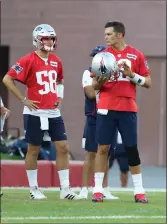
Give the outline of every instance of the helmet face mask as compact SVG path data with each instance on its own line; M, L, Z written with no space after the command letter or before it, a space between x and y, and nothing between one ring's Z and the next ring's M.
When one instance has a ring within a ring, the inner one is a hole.
M50 25L46 24L41 24L36 27L33 32L33 44L37 49L45 51L52 51L56 49L57 45L57 36L55 31ZM52 40L52 43L48 44L47 41L48 40Z
M56 36L54 37L50 37L46 36L48 37L41 37L41 45L43 46L43 50L48 51L52 51L56 48L57 44L57 40ZM48 39L50 41L51 39L51 43L47 43Z

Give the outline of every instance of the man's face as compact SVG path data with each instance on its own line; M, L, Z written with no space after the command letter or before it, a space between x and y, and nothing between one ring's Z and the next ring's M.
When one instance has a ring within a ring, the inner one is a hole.
M112 27L107 27L109 28L105 28L104 36L105 34L105 40L108 46L112 46L118 43L120 39L121 35L120 37L121 34L116 32L114 32L114 28Z
M43 44L49 47L52 46L55 39L56 38L50 37L43 37L42 40Z

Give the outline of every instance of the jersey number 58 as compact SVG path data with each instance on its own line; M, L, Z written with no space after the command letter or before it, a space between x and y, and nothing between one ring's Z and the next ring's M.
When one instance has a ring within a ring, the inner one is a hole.
M39 94L41 94L41 95L49 93L49 92L56 93L56 84L57 76L57 72L54 70L46 71L46 70L44 71L36 72L37 82L39 84L42 86L43 86L43 88L39 90ZM44 82L43 77L48 77L49 81L45 81Z

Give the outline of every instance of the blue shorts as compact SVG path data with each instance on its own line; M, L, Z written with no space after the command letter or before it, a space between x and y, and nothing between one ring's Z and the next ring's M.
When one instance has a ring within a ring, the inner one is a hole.
M25 137L26 141L31 144L34 145L39 146L42 144L45 130L41 130L41 126L40 117L27 114L24 114L24 130L26 130ZM48 118L49 122L49 128L48 132L51 139L51 141L58 141L67 140L66 132L63 120L61 116L60 117L52 118Z
M114 160L117 160L119 167L120 171L123 172L127 172L129 171L128 158L127 154L123 145L124 144L117 144L116 149L112 150L111 151L109 162L109 168L111 168L113 166Z
M83 138L87 139L85 141L85 150L89 152L97 152L98 144L96 140L96 119L97 121L96 117L91 116L87 116L87 118L85 124L84 132L83 137ZM111 143L110 151L109 152L109 157L111 152L116 146L117 138L118 133L117 130L114 134L113 139Z
M107 115L97 114L96 131L96 140L99 144L103 145L107 145L112 143L114 134L117 130L120 132L124 146L132 146L137 145L137 114L136 112L132 112L116 111L109 110Z
M96 127L96 117L91 116L87 116L85 124L84 132L83 136L86 140L85 141L85 150L89 152L97 152L98 145L95 139Z

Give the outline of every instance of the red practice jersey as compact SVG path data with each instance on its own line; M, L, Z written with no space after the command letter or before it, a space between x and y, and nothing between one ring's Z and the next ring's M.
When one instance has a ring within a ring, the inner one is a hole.
M41 109L54 109L55 107L54 103L58 102L58 98L56 92L56 83L64 78L62 63L60 59L55 55L53 54L49 54L48 60L46 62L41 58L34 52L31 53L19 59L10 69L7 74L27 86L27 93L28 99L41 102L38 105L40 110Z
M115 78L111 80L104 84L100 90L100 94L98 103L97 107L100 109L105 109L119 111L126 111L137 112L138 108L136 102L136 85L129 80L122 72L119 72L119 74L116 74ZM122 51L117 51L111 47L108 48L103 51L108 52L109 52L113 54L118 62L120 63L125 62L131 67L132 71L142 76L148 76L150 73L148 65L145 56L141 52L134 48L130 46L128 46Z

